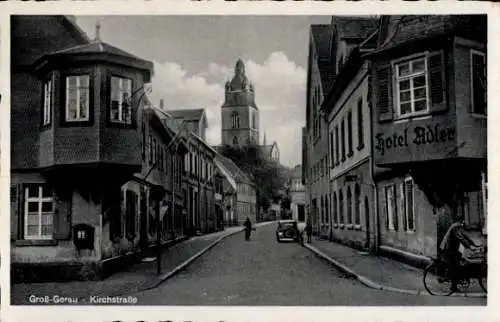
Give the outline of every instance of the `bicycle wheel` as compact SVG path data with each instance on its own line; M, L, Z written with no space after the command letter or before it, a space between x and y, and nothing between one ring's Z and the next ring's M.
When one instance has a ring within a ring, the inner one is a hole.
M447 296L453 293L451 286L452 286L451 279L447 275L447 269L441 264L433 262L425 268L423 277L423 281L425 289L432 295L440 295Z
M481 269L480 274L478 278L478 283L485 293L487 293L487 265L486 261L483 261L482 265L481 263Z

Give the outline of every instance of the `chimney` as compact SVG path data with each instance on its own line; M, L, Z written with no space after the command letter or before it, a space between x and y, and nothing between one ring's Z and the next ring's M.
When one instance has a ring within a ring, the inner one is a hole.
M163 110L164 110L164 99L160 99L160 109Z

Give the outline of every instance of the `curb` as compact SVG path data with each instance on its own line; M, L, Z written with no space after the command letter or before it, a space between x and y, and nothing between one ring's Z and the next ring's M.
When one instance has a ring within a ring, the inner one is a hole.
M157 287L184 269L195 260L202 255L218 244L218 243L227 238L242 232L245 230L242 226L241 230L237 230L233 232L229 233L218 238L206 247L177 266L174 269L167 273L162 275L151 284L146 287L137 291L144 291L152 289ZM260 227L268 225L275 222L266 222L259 225L259 224L254 225L254 227Z
M366 277L357 273L347 266L335 260L329 256L325 254L313 246L306 244L302 246L308 249L314 253L319 257L327 261L340 271L350 277L354 278L366 286L373 289L388 291L406 294L415 295L434 296L425 291L419 290L414 290L398 288L393 287L377 283ZM483 293L453 293L447 297L455 297L478 298L487 298L487 294Z

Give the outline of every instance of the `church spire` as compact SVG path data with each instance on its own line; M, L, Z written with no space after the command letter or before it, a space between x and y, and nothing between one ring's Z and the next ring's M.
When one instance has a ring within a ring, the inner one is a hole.
M101 41L100 36L100 30L101 26L99 20L97 20L95 27L95 41L97 42Z

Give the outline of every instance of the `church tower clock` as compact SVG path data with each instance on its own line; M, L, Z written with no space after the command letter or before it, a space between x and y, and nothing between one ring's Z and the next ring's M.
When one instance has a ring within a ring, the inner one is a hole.
M226 82L225 87L225 101L221 108L222 124L222 145L241 146L252 144L259 145L259 112L255 102L255 94L253 86L246 77L245 72L245 67L243 62L240 58L236 63L234 76L231 81Z

